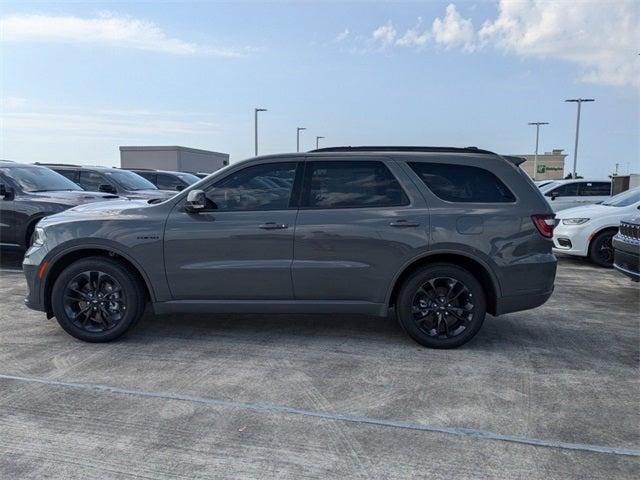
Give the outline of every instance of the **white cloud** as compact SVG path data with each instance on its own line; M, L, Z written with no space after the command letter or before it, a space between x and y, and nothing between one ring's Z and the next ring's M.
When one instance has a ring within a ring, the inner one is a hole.
M338 33L334 39L334 42L337 43L344 41L349 35L349 29L346 29L339 33Z
M580 80L584 82L615 86L640 85L640 0L617 0L613 2L595 1L497 0L497 16L485 21L479 29L475 29L471 20L462 16L454 3L446 7L445 15L434 19L430 29L420 29L421 18L415 27L399 32L390 21L374 30L367 43L376 43L383 48L404 47L423 49L431 39L446 48L459 48L468 53L484 49L494 48L516 56L560 60L574 64L581 68Z
M431 38L431 33L427 30L422 30L421 32L422 19L423 18L419 17L416 26L407 30L401 37L397 39L396 43L398 46L409 47L413 47L420 48L425 46Z
M475 48L474 42L475 38L475 31L471 20L462 17L454 4L449 4L446 8L445 18L438 18L434 19L432 27L433 35L436 42L444 45L448 48L460 46L466 51L473 51Z
M483 42L494 45L507 52L526 57L553 58L575 63L583 68L582 81L611 85L638 85L640 81L639 55L640 39L640 3L635 0L618 0L614 2L554 2L501 0L498 7L498 17L494 20L486 21L480 30L479 35Z
M155 23L128 17L120 17L107 13L91 18L83 18L75 16L48 15L42 14L14 14L0 18L0 34L3 41L34 41L102 44L179 55L203 55L225 57L238 57L249 49L223 48L203 45L170 37Z
M372 34L373 41L379 41L384 46L388 46L393 45L395 39L397 35L397 31L390 22L385 25L383 25L374 30Z

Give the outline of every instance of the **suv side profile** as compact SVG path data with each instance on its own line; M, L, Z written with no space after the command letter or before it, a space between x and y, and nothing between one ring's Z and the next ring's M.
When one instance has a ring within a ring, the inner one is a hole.
M29 287L26 305L55 317L65 332L85 341L100 342L119 338L137 322L149 300L156 314L177 312L352 313L386 316L392 307L405 331L418 343L433 348L452 348L468 342L479 330L487 313L497 315L541 306L552 294L557 262L551 251L554 220L552 210L516 160L474 148L414 147L338 147L302 153L257 157L224 168L160 205L112 201L108 206L84 206L43 220L37 229L37 240L24 258L23 267Z
M85 190L95 192L102 192L119 195L134 200L165 200L174 195L175 191L160 190L154 185L140 176L130 171L107 167L70 165L66 164L53 164L39 163L44 165L79 185Z
M553 210L556 212L570 208L575 207L599 203L608 199L611 195L611 180L595 180L573 179L571 180L560 180L554 181L539 187L545 197L549 202Z

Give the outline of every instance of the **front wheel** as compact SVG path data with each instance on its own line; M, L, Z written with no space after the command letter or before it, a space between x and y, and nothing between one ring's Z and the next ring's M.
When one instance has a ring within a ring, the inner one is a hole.
M145 302L144 291L134 272L126 265L116 260L103 257L91 257L74 262L63 270L56 280L52 292L52 310L59 324L69 334L81 340L91 342L106 342L116 339L132 328L144 312Z
M614 254L612 240L616 233L616 230L606 230L599 233L592 239L589 250L589 257L592 262L602 267L609 268L613 268Z
M471 340L481 328L486 314L486 302L484 290L476 278L468 271L454 264L440 263L425 267L412 274L401 286L396 306L397 317L401 325L412 339L424 346L432 348L455 348Z

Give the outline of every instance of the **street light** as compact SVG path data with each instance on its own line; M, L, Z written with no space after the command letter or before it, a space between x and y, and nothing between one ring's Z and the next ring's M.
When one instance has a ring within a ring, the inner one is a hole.
M538 155L539 133L539 129L541 125L547 125L550 123L546 122L529 122L528 125L535 125L536 127L536 138L535 151L534 162L533 179L536 180L537 171Z
M258 156L258 113L267 111L267 109L261 108L255 108L254 111L254 121L255 143L255 156Z
M580 122L581 104L583 102L592 102L596 100L590 99L576 98L578 99L566 99L565 102L572 102L577 103L578 106L577 111L577 115L576 130L574 152L574 157L572 174L572 178L576 178L577 159L578 143Z
M306 127L297 127L297 144L296 151L299 152L300 150L299 148L300 144L299 139L300 141L300 131L305 130L306 130Z
M319 141L320 139L324 139L326 137L322 136L316 136L316 149L320 148L319 147Z

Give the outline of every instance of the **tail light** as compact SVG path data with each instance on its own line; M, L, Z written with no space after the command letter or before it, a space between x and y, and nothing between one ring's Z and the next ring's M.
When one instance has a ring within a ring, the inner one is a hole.
M555 214L537 214L531 216L533 222L535 226L539 232L542 236L548 238L552 238L555 225Z

